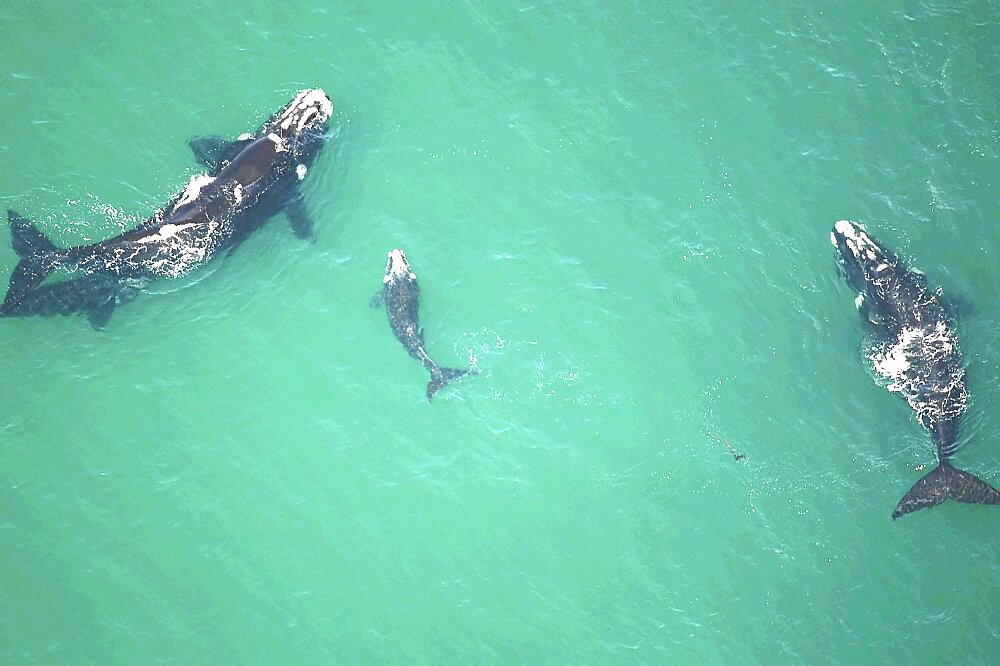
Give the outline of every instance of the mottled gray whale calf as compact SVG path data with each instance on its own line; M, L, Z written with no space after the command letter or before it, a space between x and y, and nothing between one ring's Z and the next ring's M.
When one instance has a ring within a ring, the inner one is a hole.
M395 336L412 357L416 358L432 375L427 387L426 396L429 402L436 392L448 382L467 374L467 370L440 367L428 354L424 347L423 331L419 323L419 301L420 291L416 278L403 251L399 249L393 249L388 254L382 289L371 302L374 307L384 306L387 312L390 325Z
M333 108L328 96L320 88L302 91L263 124L255 134L245 134L231 141L218 137L205 137L190 142L198 158L211 172L193 177L185 189L137 228L93 244L59 248L29 221L14 211L8 211L13 248L20 258L13 272L0 316L20 316L48 311L42 306L57 300L64 311L93 312L104 291L116 289L106 281L181 276L237 244L279 212L285 212L297 236L309 237L312 226L301 199L300 184L324 142ZM107 280L93 279L51 289L44 295L30 295L57 268L80 271L88 275L103 274ZM96 325L105 323L117 298L102 300L100 315L90 320Z
M915 484L898 504L892 515L893 519L916 510L936 505L949 498L961 502L1000 505L1000 492L979 478L952 465L950 459L955 450L960 418L966 406L968 394L957 336L936 293L928 289L922 274L906 268L897 256L880 245L856 224L843 220L837 222L831 234L831 242L838 249L846 282L858 292L856 303L863 318L875 331L877 338L871 350L870 358L874 371L886 381L888 390L901 394L916 414L918 421L930 432L937 449L939 465Z

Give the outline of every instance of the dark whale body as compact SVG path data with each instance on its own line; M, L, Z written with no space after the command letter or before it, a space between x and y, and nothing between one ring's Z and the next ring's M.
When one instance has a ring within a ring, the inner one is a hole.
M387 312L389 323L395 336L412 357L418 360L431 374L431 378L427 386L426 395L428 401L448 382L467 374L466 370L441 367L429 357L424 347L423 333L419 321L419 302L420 290L415 276L403 251L399 249L393 249L388 254L382 289L371 302L373 306L384 306Z
M116 306L131 300L136 296L141 286L134 281L124 281L104 273L94 273L75 278L44 284L28 292L22 299L11 306L4 316L11 317L42 316L85 314L95 330L100 330L107 324Z
M862 317L875 331L878 338L870 356L875 372L887 381L889 390L900 393L914 411L920 424L929 431L936 446L939 465L915 484L898 504L892 515L893 519L910 512L938 504L949 498L961 502L1000 505L1000 492L977 477L953 466L949 461L955 451L960 419L967 401L965 374L956 334L937 295L927 288L922 274L905 267L898 257L877 243L858 225L843 220L837 222L831 234L831 241L839 251L845 278L858 293L857 304Z
M305 90L262 125L256 134L246 134L231 142L216 136L193 140L190 145L200 161L212 170L207 174L195 176L181 193L137 228L97 243L59 249L28 220L10 209L8 213L13 248L21 258L13 272L0 316L22 316L47 313L45 303L59 302L60 313L92 312L102 289L117 289L110 281L182 276L225 250L233 248L277 213L284 210L297 236L308 238L312 229L300 195L300 183L324 143L333 109L329 99L321 89ZM103 276L74 283L33 294L56 267L79 271L88 276ZM104 299L102 308L108 311L90 321L96 326L107 321L116 299Z

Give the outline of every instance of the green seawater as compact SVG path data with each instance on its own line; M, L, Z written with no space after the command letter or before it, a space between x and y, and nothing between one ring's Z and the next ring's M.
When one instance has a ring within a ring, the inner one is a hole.
M863 360L864 331L828 237L837 219L854 219L971 310L958 323L971 396L955 463L1000 485L1000 228L996 220L1000 167L1000 6L995 2L774 3L722 2L78 2L6 0L0 4L0 204L30 217L59 245L111 237L143 221L200 171L186 144L193 136L250 132L301 88L322 87L335 103L330 140L303 184L317 239L302 243L279 215L232 253L181 279L156 281L96 333L82 316L0 319L0 663L995 663L1000 650L1000 508L949 503L890 521L893 506L935 460L933 445L903 400L876 384ZM427 372L394 340L384 312L367 307L392 247L404 248L421 283L426 348L440 364L479 369L426 402ZM18 259L0 228L0 280L6 282Z

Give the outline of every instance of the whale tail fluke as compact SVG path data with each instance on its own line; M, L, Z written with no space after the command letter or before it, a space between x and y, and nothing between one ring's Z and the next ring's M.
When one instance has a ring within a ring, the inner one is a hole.
M436 367L431 369L431 379L428 384L426 396L429 402L436 393L439 390L447 383L468 374L467 370L451 368Z
M892 514L893 519L914 511L941 503L946 499L969 503L1000 505L1000 492L974 475L953 466L945 459L932 471L917 481L901 500Z
M27 219L12 210L8 209L8 218L10 226L12 247L21 258L11 275L10 284L4 301L0 308L0 315L8 311L19 303L27 293L41 284L57 265L56 255L60 250Z

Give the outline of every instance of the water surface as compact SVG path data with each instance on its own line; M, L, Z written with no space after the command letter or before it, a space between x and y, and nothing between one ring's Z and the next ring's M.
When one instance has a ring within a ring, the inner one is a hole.
M196 135L250 132L301 88L324 87L336 106L330 140L304 185L317 241L299 242L280 215L230 255L181 280L157 282L95 333L81 316L2 320L0 444L0 661L77 663L358 661L437 662L992 662L1000 647L1000 511L951 503L890 522L893 506L934 459L933 446L902 400L877 386L862 363L863 330L827 237L836 219L854 219L973 310L958 323L972 395L955 463L1000 484L1000 331L997 204L1000 12L992 2L924 2L819 9L808 2L762 11L744 3L382 3L131 4L119 6L17 1L0 7L0 203L30 217L59 245L88 242L120 233L146 218L200 171L185 142ZM480 373L425 401L426 372L394 340L383 312L367 307L392 247L404 247L421 282L427 350L444 366L473 365ZM18 259L0 231L0 271L6 279Z

